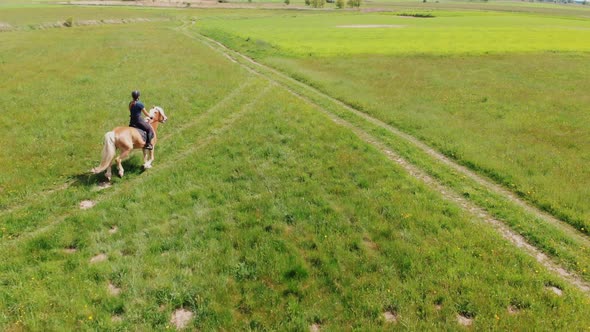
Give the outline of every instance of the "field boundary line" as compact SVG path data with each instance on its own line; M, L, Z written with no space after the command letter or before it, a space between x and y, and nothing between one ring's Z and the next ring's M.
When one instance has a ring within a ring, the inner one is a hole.
M50 22L44 22L26 25L20 24L16 25L5 23L4 26L0 26L0 33L5 32L12 32L25 31L30 32L50 29L71 28L90 26L118 25L127 24L161 22L168 22L172 20L165 18L139 18L109 18L93 20L74 20L71 22L64 21Z
M214 137L218 136L218 132L224 132L237 120L245 113L261 98L262 98L275 83L267 79L268 83L265 89L261 90L257 97L252 99L249 103L236 112L234 112L227 117L221 120L221 128L212 128L206 136L195 145L190 148L178 153L173 160L161 164L156 168L149 171L153 173L158 173L175 165L181 159L185 158L189 155L208 144ZM10 247L24 240L32 238L47 231L61 223L68 217L83 210L76 209L68 211L57 218L52 222L34 230L23 234L10 240L0 243L0 248ZM101 201L120 192L124 187L138 184L146 181L147 177L138 177L127 182L120 186L113 188L93 201L97 204Z
M284 73L277 70L269 66L262 64L247 56L239 52L229 48L223 44L209 37L199 34L203 38L229 52L233 53L247 61L253 65L269 71L285 80L295 84L302 88L310 91L323 98L325 98L355 115L393 134L418 148L429 156L462 174L491 191L504 197L524 210L561 230L568 235L590 246L590 238L568 223L530 203L522 199L512 192L503 186L484 176L450 159L446 156L429 146L415 137L404 132L397 128L352 107L349 105L321 91L314 87L297 80Z
M212 112L235 97L251 84L251 79L247 79L246 81L242 82L239 86L232 90L232 92L216 103L204 111L198 114L196 118L186 123L170 134L159 136L159 139L168 139L193 126L197 120ZM73 184L77 181L71 179L55 187L44 190L38 194L28 198L29 202L22 204L15 204L0 212L0 217L28 207L36 202L31 202L31 200L36 200L42 198L47 198L53 194L58 193L69 188Z
M389 159L403 168L412 177L419 180L440 194L443 198L456 204L465 211L491 226L497 233L530 256L543 266L586 295L590 295L590 285L576 274L567 270L556 263L544 252L528 242L524 237L514 231L500 220L494 217L487 211L473 202L466 199L405 159L387 147L365 131L324 108L309 98L300 94L284 84L270 77L266 74L256 71L257 75L265 77L279 85L295 96L316 107L323 114L336 123L350 130L361 140L375 147ZM295 81L299 85L327 98L373 124L396 134L399 130L367 115L321 92L271 68L268 69L274 73L290 81ZM264 69L268 67L260 64L236 51L230 50L222 44L205 36L200 35L205 39L216 44L229 51ZM413 137L401 132L399 137L410 136L410 142L417 141L422 145L427 146ZM436 155L440 154L429 147L427 148ZM239 63L243 66L247 65Z

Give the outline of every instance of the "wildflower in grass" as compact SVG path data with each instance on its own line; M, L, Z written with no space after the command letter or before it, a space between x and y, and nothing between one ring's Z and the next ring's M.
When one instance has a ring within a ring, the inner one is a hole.
M93 320L93 316L91 314L89 317L88 315L88 320Z

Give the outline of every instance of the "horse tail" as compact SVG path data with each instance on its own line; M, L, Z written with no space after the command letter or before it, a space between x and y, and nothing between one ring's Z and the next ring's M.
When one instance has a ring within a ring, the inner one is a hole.
M108 131L104 136L104 145L102 153L102 159L100 165L97 167L92 169L92 172L95 174L99 173L107 169L111 164L114 158L116 153L115 138L115 131Z

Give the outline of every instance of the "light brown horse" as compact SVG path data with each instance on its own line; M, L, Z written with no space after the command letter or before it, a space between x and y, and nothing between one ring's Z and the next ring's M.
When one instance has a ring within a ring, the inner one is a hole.
M145 142L135 127L117 127L108 132L104 136L104 145L102 153L102 159L99 166L91 170L92 173L97 174L105 170L105 175L110 182L112 177L111 168L112 162L116 154L116 149L120 149L120 154L116 159L119 177L123 177L124 171L121 163L130 153L134 149L143 149L144 163L143 165L144 169L148 169L152 167L152 163L154 159L154 149L150 150L144 149ZM167 121L167 117L161 107L154 106L149 112L151 119L149 123L152 127L154 132L154 136L151 142L155 150L157 141L157 131L159 123L163 123Z

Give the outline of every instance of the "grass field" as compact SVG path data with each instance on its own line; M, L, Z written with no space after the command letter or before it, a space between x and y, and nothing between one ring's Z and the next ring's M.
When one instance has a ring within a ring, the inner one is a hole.
M579 34L570 30L575 26L582 29L589 27L590 21L499 13L452 14L448 13L439 18L425 19L409 19L386 15L349 14L326 17L302 16L278 19L272 18L230 20L231 24L221 20L201 21L202 29L208 34L263 60L388 123L393 124L431 144L447 155L490 176L545 209L560 216L584 231L590 230L590 207L587 202L590 192L590 174L586 165L590 157L590 132L585 124L589 114L580 106L589 102L585 81L590 72L585 39L590 36L581 29ZM337 26L370 24L403 24L404 28L352 29L337 28ZM293 37L284 31L303 25ZM541 32L551 28L551 33Z
M419 54L430 55L475 55L501 53L552 51L590 51L589 42L590 21L517 14L493 13L433 13L437 17L428 19L401 17L395 13L365 14L351 13L327 15L298 15L288 14L276 17L228 20L213 20L201 21L205 31L214 30L222 30L242 40L247 40L265 42L277 48L279 52L291 56L343 57L360 54L409 55ZM382 28L353 28L368 24L385 26Z
M530 54L514 54L510 40L486 54L485 43L470 45L467 27L480 19L448 12L448 23L420 28L430 32L449 26L461 46L450 52L400 52L400 45L375 46L386 40L414 38L391 27L363 45L363 29L327 29L338 24L387 24L406 19L380 14L295 13L283 11L153 10L122 8L44 8L27 17L27 8L15 8L21 16L0 11L0 20L20 27L61 20L62 14L82 19L137 17L167 20L0 33L0 99L5 130L0 137L6 144L0 155L0 330L172 330L171 314L180 307L194 313L187 328L203 330L308 330L314 326L324 330L458 330L466 319L478 330L582 330L590 327L590 297L507 241L491 225L390 160L380 147L356 132L361 130L502 220L563 267L590 281L587 235L562 233L434 161L379 128L350 115L321 95L244 61L231 61L197 33L201 31L282 71L411 134L539 206L551 203L550 211L576 226L588 224L587 158L586 96L577 88L588 74L586 43L563 40L557 44L543 36L529 41ZM127 121L128 92L139 87L146 105L162 105L170 119L160 129L154 168L143 173L137 154L124 163L127 174L105 190L97 190L103 176L87 174L99 162L103 133ZM557 34L588 25L587 21L531 16L505 31L524 32L533 24L557 25ZM478 13L488 28L522 16ZM78 208L82 200L93 200L97 205L86 211ZM349 122L356 131L331 120L330 114ZM488 40L503 41L500 28ZM575 179L561 189L558 182ZM189 28L188 17L198 22Z

